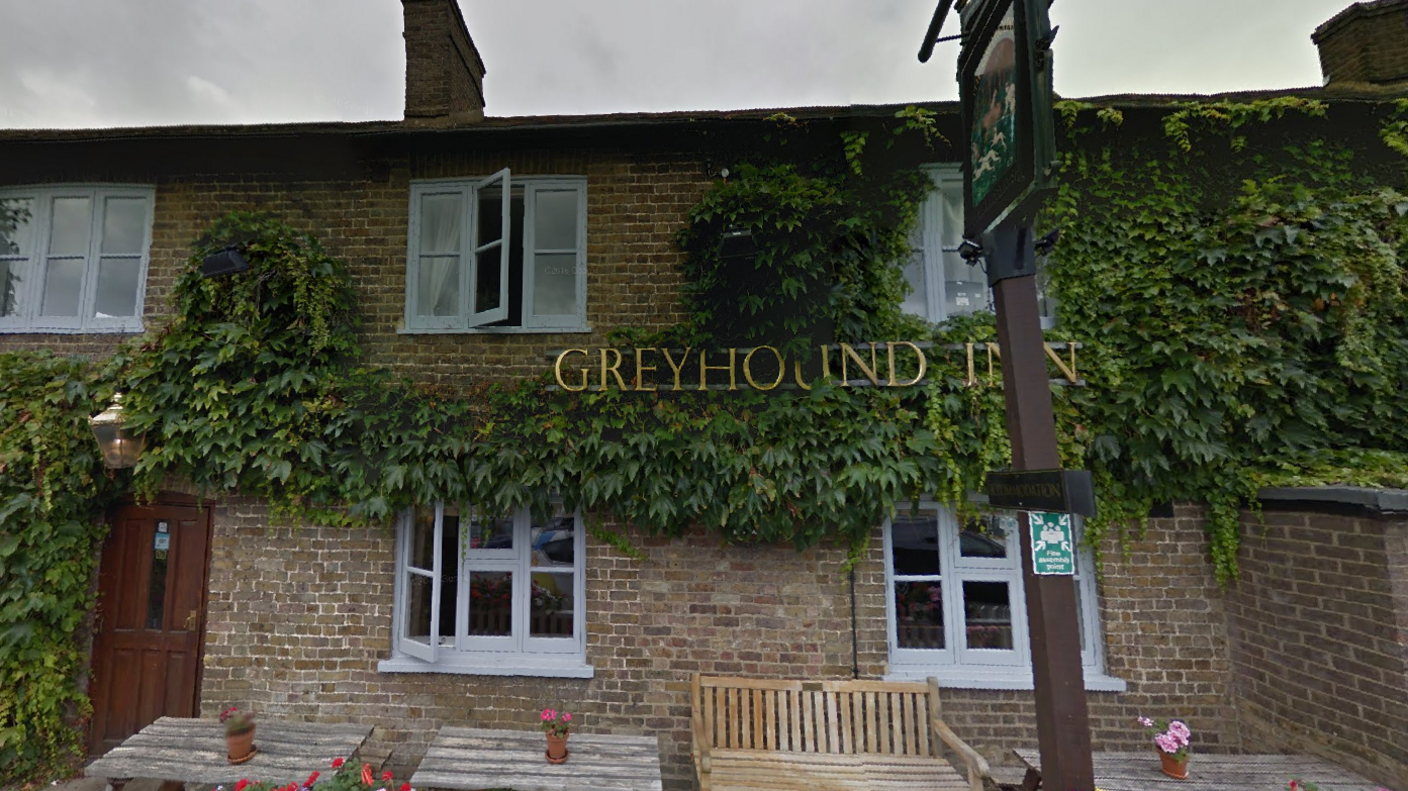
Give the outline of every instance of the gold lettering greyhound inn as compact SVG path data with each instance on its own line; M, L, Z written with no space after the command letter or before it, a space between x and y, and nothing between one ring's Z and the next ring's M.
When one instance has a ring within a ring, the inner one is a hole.
M716 349L645 347L624 350L615 348L568 348L556 353L552 369L558 388L570 392L618 390L630 392L729 390L812 389L811 382L818 376L837 386L906 388L922 384L930 362L924 350L932 345L907 341L821 345L808 360L789 357L774 346ZM997 382L1000 351L996 343L966 343L940 348L964 352L966 359L965 385L976 386L982 383L976 372L975 349L987 357L987 385ZM1076 371L1075 344L1045 344L1046 354L1060 372L1060 384L1082 385ZM1068 352L1068 359L1062 359L1056 347Z

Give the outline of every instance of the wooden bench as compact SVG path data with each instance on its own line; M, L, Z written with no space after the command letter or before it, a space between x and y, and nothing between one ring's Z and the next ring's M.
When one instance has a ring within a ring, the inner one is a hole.
M868 681L808 681L711 677L695 674L692 683L692 748L701 791L732 791L736 789L787 789L805 791L922 789L926 791L983 791L991 776L986 760L954 734L939 716L938 684L932 677L927 684ZM966 780L942 757L945 744L962 758L968 770Z

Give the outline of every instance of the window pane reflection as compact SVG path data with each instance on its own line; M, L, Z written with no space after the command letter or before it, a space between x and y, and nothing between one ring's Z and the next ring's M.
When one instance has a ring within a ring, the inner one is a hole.
M1011 515L984 513L967 521L960 536L960 554L966 558L1004 559L1008 557L1007 549L1009 535L1015 531L1015 521Z
M892 522L892 545L893 573L897 575L934 576L940 573L940 552L938 539L937 514L930 511L911 516L896 516Z
M1009 582L992 582L964 581L963 586L966 646L971 649L1013 649L1012 621Z
M414 511L410 545L407 565L430 572L433 568L434 558L434 546L435 508L431 506L417 507Z
M939 581L895 582L896 639L899 648L941 649L945 647L943 605L941 585Z
M512 572L482 572L470 572L469 634L473 636L510 636L512 624Z
M535 215L534 229L535 233L535 247L539 250L556 250L575 249L577 245L577 234L578 214L577 203L578 193L574 190L569 191L537 191L534 205Z
M471 550L492 549L513 549L513 518L508 516L484 518L476 515L471 519L467 540L467 548ZM446 505L446 513L447 525L452 513L458 525L459 509Z
M530 598L530 635L534 637L573 637L573 593L574 575L570 573L544 573L535 571L532 575Z
M409 575L407 595L408 600L405 638L429 646L430 640L432 589L432 580L428 577L413 573Z

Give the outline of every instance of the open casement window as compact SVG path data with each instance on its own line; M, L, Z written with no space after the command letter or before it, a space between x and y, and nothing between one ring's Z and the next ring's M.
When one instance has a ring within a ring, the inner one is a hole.
M478 514L466 507L439 505L416 508L402 520L397 598L398 652L436 666L436 672L526 672L585 668L584 587L583 571L584 539L577 516L558 507L539 519L524 509L509 515ZM394 666L391 670L420 670L425 667Z
M887 626L891 672L919 677L935 675L946 685L1012 689L1031 688L1030 649L1017 520L1014 514L997 510L961 521L950 509L927 503L912 513L903 510L885 525L884 544L888 593ZM1083 660L1088 684L1093 676L1118 684L1100 673L1099 626L1089 552L1078 555L1076 584Z
M506 169L480 181L422 181L412 184L406 327L411 332L514 332L585 331L586 273L586 181L577 177L511 177Z
M152 218L153 190L148 187L105 187L59 186L55 187L0 189L0 331L117 332L140 331Z
M471 300L466 327L475 327L507 319L509 310L509 244L512 202L509 169L504 169L476 184L474 188L475 202L477 206L470 295Z
M399 586L403 605L399 641L401 650L407 654L430 663L436 662L441 636L440 606L442 594L443 550L442 505L431 509L419 509L403 517L400 531L402 542L400 553L402 560L402 573Z

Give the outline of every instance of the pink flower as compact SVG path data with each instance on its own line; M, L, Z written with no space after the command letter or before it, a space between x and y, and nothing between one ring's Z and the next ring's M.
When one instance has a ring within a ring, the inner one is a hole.
M1144 727L1153 727L1154 723L1151 719L1146 717L1140 716L1137 721Z
M563 713L562 718L563 722L570 722L572 718L570 713Z
M1187 725L1181 721L1174 720L1169 723L1168 729L1168 733L1174 736L1182 745L1187 745L1191 732Z
M1172 754L1177 753L1181 748L1181 746L1176 738L1169 734L1165 733L1156 736L1154 740L1161 751L1165 753Z

